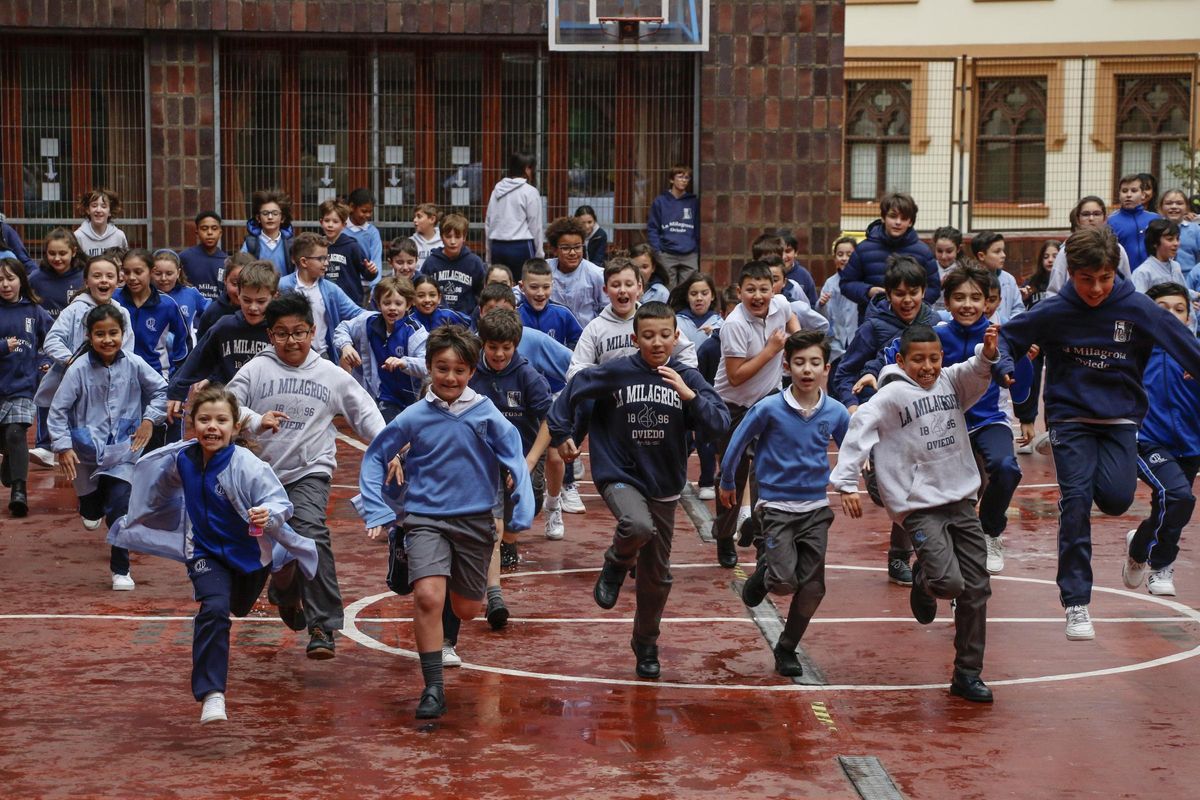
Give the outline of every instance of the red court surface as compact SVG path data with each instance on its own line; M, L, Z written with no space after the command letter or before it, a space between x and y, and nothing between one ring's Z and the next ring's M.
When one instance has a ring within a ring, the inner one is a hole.
M590 483L583 484L588 514L568 517L566 541L545 541L540 516L522 543L522 566L503 581L514 620L497 634L481 620L465 624L458 649L468 666L447 672L448 715L429 724L412 717L422 682L411 647L411 600L390 595L383 582L387 547L366 539L347 502L357 478L357 450L342 443L330 516L349 625L331 662L305 659L303 636L286 630L264 598L250 619L234 622L227 723L201 727L189 687L191 594L182 565L135 555L133 593L111 592L102 533L82 530L69 487L41 468L31 474L32 515L21 521L0 515L0 558L5 567L0 607L0 796L7 798L255 797L654 798L858 798L836 757L876 756L906 798L1197 797L1200 763L1194 756L1200 707L1200 581L1186 530L1173 601L1121 588L1123 535L1149 507L1144 489L1126 518L1095 518L1096 641L1068 643L1054 585L1056 495L1048 456L1021 456L1026 478L1012 510L1005 573L993 581L985 677L997 695L991 708L948 696L953 634L945 602L935 623L923 628L910 618L906 590L886 583L886 519L874 506L860 522L839 515L830 534L828 594L802 645L829 685L801 687L775 675L768 644L731 586L736 572L721 569L682 507L677 515L674 582L660 644L664 678L657 683L636 680L628 644L633 603L629 582L612 612L596 608L590 594L612 521Z

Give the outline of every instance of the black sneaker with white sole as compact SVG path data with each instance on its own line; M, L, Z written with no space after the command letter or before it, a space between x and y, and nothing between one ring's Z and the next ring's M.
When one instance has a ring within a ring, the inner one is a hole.
M335 657L334 635L332 631L326 631L317 625L309 629L310 637L306 650L307 658L318 660L327 660Z
M913 572L906 560L895 558L888 561L888 578L890 582L902 586L911 586L913 582Z

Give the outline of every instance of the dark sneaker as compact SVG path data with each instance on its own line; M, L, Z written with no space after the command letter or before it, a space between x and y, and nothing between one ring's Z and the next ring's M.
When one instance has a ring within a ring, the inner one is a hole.
M656 645L649 645L639 644L631 639L631 646L636 658L636 666L635 670L638 677L649 679L659 679L661 672L661 667L658 657L658 650Z
M918 580L913 579L911 583L910 600L910 608L915 619L923 625L930 624L937 616L937 600L920 588ZM919 562L915 562L914 569L919 575L920 567Z
M486 619L492 630L499 630L505 627L509 618L510 614L502 598L497 596L488 598L486 614Z
M21 518L26 516L28 512L28 501L25 481L14 481L11 488L9 509L13 517L17 518Z
M510 568L518 566L519 562L519 555L516 543L506 543L502 542L500 546L500 559L502 568Z
M900 559L891 559L888 564L888 578L890 582L902 586L911 586L913 582L913 572L906 560Z
M803 668L794 649L786 649L777 644L773 650L775 662L775 670L779 675L787 677L800 677L803 673Z
M756 517L752 514L742 520L739 526L737 543L739 547L748 547L752 545L760 533L760 527Z
M993 693L979 677L965 674L955 670L949 690L951 694L972 702L993 703Z
M446 711L443 685L433 685L425 688L420 698L415 715L417 719L431 719L438 718L444 715Z
M307 656L311 659L322 660L335 658L335 646L332 632L328 632L318 626L313 626L310 630L310 640L306 649Z
M765 598L767 594L767 589L765 585L765 570L760 566L744 583L742 591L742 598L745 605L751 608L757 607Z
M599 575L594 588L594 599L598 606L605 609L610 609L614 607L617 601L621 587L626 575L627 570L611 563L606 560Z
M733 568L738 562L736 547L734 540L730 539L719 539L716 541L717 559L720 566L726 568Z

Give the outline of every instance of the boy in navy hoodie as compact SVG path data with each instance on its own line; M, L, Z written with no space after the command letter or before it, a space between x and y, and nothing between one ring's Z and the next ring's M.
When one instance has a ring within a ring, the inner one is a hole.
M647 224L647 240L659 255L659 259L671 277L670 288L676 286L693 273L699 271L699 202L697 196L689 190L693 173L689 166L678 164L671 168L670 187L657 197L652 203Z
M597 365L576 374L551 408L548 424L552 442L567 462L580 455L573 437L575 410L586 400L594 400L590 435L593 479L618 523L592 595L600 608L613 609L626 574L635 567L637 600L632 641L638 677L657 679L661 673L657 645L660 622L672 582L669 562L676 504L686 480L687 429L712 442L723 439L730 423L729 413L714 389L693 369L670 357L679 337L674 311L665 303L649 302L637 308L632 335L639 353Z
M320 204L318 211L320 224L328 243L328 263L324 277L341 288L345 294L357 303L361 304L366 286L372 283L378 272L377 264L368 259L358 241L345 231L350 212L349 207L338 200L326 200Z
M754 443L759 502L759 518L765 545L757 568L744 584L742 598L751 609L760 604L768 594L793 595L783 631L774 648L776 671L782 676L801 676L802 667L794 651L825 593L824 571L828 529L833 519L826 491L830 476L828 445L831 438L840 446L851 419L844 406L821 391L821 383L828 374L831 344L822 331L801 331L790 335L784 345L784 361L791 377L791 387L757 402L747 413L730 440L723 456L721 490L726 507L736 504L734 474L744 449Z
M228 256L221 247L222 219L216 211L206 210L198 213L194 220L198 244L179 252L179 257L184 272L191 284L208 300L217 300L223 293L221 277Z
M1118 241L1107 227L1082 229L1072 234L1065 244L1069 279L1060 293L1013 320L1000 333L1001 358L992 373L1004 386L1013 383L1014 357L1022 357L1035 342L1046 356L1045 410L1060 491L1059 555L1057 581L1066 615L1066 638L1087 641L1095 636L1088 608L1092 587L1090 514L1093 501L1105 515L1121 515L1131 506L1137 483L1137 429L1147 412L1147 397L1141 381L1155 345L1171 356L1191 375L1200 375L1200 343L1171 313L1135 290L1131 281L1117 279Z
M1158 214L1145 210L1142 205L1143 193L1142 178L1137 174L1130 174L1122 177L1119 182L1119 192L1120 208L1107 218L1107 223L1128 255L1130 265L1135 269L1143 263L1149 255L1145 243L1145 231L1151 221L1160 218Z
M462 215L448 214L441 222L440 228L442 247L434 249L425 260L419 272L433 278L441 290L442 300L441 306L461 313L469 317L473 315L477 307L478 297L486 282L486 267L481 259L466 246L465 241L468 229L468 221Z

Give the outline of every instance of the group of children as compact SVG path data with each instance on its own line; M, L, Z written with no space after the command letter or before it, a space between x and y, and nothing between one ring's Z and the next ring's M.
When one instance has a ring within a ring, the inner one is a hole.
M368 191L320 206L322 234L293 232L290 201L282 191L256 192L243 252L227 257L220 248L222 219L211 211L196 216L197 246L183 252L106 249L85 258L77 237L59 228L46 239L43 264L32 277L18 260L0 260L0 440L12 514L28 513L26 431L44 411L45 441L62 473L74 482L85 529L109 524L111 587L131 590L130 548L186 562L198 602L191 682L205 722L224 719L230 614L247 614L264 585L285 624L308 635L308 657L332 659L344 615L326 514L336 456L336 415L367 443L355 504L372 538L389 537L389 587L414 596L415 634L425 686L415 713L423 719L446 712L443 668L462 663L455 649L461 620L483 613L494 630L509 620L500 585L501 567L519 564L517 537L544 508L546 539L564 538L564 514L586 510L573 486L582 439L589 438L592 479L617 523L592 593L600 608L614 608L627 576L636 576L636 607L631 642L637 676L659 678L658 631L672 582L670 556L676 504L685 490L689 451L700 457L699 496L716 501L716 556L721 567L738 564L737 544L755 547L756 566L742 588L745 604L756 607L769 593L792 598L774 656L780 675L801 675L797 647L825 592L824 557L833 515L825 488L833 484L849 517L859 517L858 476L892 520L887 574L910 589L910 610L923 625L936 618L938 599L954 599L956 657L950 691L971 701L992 701L982 676L989 574L1002 571L1006 513L1021 476L1007 404L1034 409L1020 436L1028 444L1038 406L1034 387L1045 362L1047 427L1062 490L1058 581L1070 639L1090 639L1090 507L1123 514L1140 475L1154 490L1152 516L1128 536L1124 582L1170 595L1180 532L1190 517L1200 453L1186 423L1200 407L1190 376L1200 370L1200 349L1189 329L1192 296L1170 266L1179 228L1151 223L1145 236L1156 281L1122 280L1117 239L1082 200L1065 246L1043 247L1036 275L1021 289L1007 271L1004 237L984 231L970 241L970 264L960 261L961 233L939 228L931 250L916 237L913 198L889 194L862 244L845 237L833 245L838 270L818 291L788 232L763 234L729 291L699 272L670 273L658 251L644 245L591 262L595 217L588 208L546 226L544 253L512 269L487 265L466 246L467 220L419 205L412 237L381 245ZM116 196L102 190L85 197L89 241L112 235ZM1053 295L1053 266L1064 257L1067 279ZM181 442L186 408L193 438ZM841 449L831 473L829 442Z

